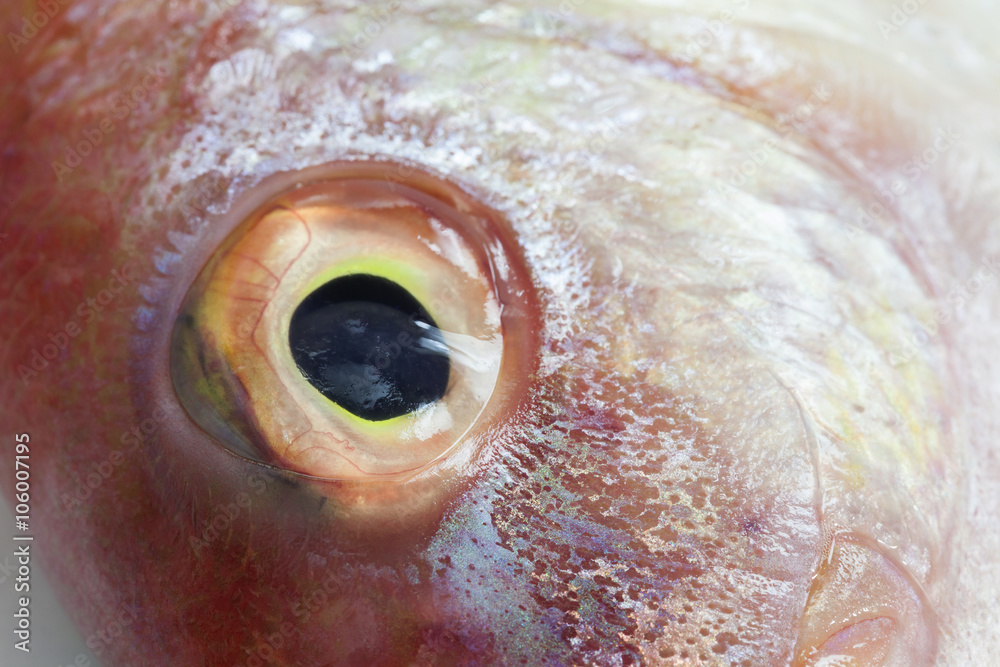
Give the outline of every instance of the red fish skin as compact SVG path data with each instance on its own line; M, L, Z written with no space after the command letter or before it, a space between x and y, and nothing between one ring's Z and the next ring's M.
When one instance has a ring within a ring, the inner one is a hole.
M168 381L162 343L185 287L231 229L221 225L206 229L180 265L162 269L170 232L190 232L180 211L151 211L142 198L159 177L147 155L172 154L200 103L194 82L253 32L250 7L219 21L200 2L178 1L137 9L137 3L74 0L16 54L0 49L0 89L11 102L0 115L5 220L0 241L0 314L6 332L0 347L0 436L27 431L32 442L32 524L40 526L36 549L84 636L101 629L125 607L141 610L125 637L99 649L108 664L234 665L271 656L280 664L507 664L522 655L504 633L541 648L524 651L525 660L588 660L587 646L566 649L568 638L598 626L624 664L642 660L661 628L639 626L620 603L641 590L660 587L665 597L695 599L706 558L789 582L792 590L773 616L785 628L760 655L769 664L787 663L796 642L796 622L824 548L816 508L804 501L804 537L791 543L787 562L749 564L755 534L773 529L776 498L740 485L739 462L690 415L672 409L678 398L638 375L625 390L605 347L615 332L600 329L545 351L574 359L553 379L528 385L514 425L496 435L509 461L486 458L480 471L503 470L505 482L486 472L457 484L437 509L406 534L353 539L279 477L209 446L176 404L160 404ZM713 510L716 533L669 552L650 552L636 536L678 505L663 500L643 476L672 460L660 445L669 425L683 455L716 461L715 478L677 473L677 489ZM576 577L590 566L588 555L616 555L637 567L580 604ZM60 172L72 148L98 131L99 146L68 172ZM532 615L468 600L485 590L504 602L523 598ZM208 523L234 505L239 509L216 536L198 546ZM558 503L573 504L586 529L551 516ZM613 436L625 433L640 463L623 461ZM0 10L0 26L18 25L25 10L12 6ZM233 183L223 180L206 184L212 202L222 201ZM734 591L716 591L700 603L738 605ZM460 535L461 549L449 554L443 533ZM142 89L143 99L122 108L120 95ZM804 446L788 457L809 470ZM593 278L613 291L609 270ZM4 493L10 491L9 462L4 459ZM500 595L504 585L525 595ZM101 481L87 489L92 473Z
M145 212L146 221L124 219L144 210L136 195L154 175L144 154L171 151L196 103L185 83L223 54L238 28L224 21L213 25L198 15L196 3L174 3L126 17L111 36L101 27L111 22L105 14L74 23L57 21L24 51L6 86L18 103L5 113L4 174L23 174L5 230L3 321L16 324L3 348L3 366L25 376L2 384L4 423L30 432L37 494L31 521L45 527L36 544L45 568L62 587L65 604L84 636L100 630L125 606L141 610L126 639L98 649L108 664L194 664L233 665L291 635L276 653L284 664L407 664L416 657L428 660L473 658L483 664L506 661L493 645L501 628L449 601L461 597L469 571L457 572L447 557L411 549L396 555L384 543L339 557L327 526L275 515L271 482L240 469L228 484L213 476L235 464L222 450L202 450L194 460L161 460L126 435L152 418L141 362L148 339L132 325L136 310L150 305L139 289L159 272L154 263L169 227L184 231L183 221ZM535 545L518 527L547 522L535 504L516 501L512 491L484 486L505 537L495 546L492 525L478 541L484 558L519 587L546 569L569 577L568 544ZM581 449L592 448L591 461L614 460L580 428L623 430L614 412L595 413L593 406L553 408L565 394L563 386L535 387L523 436L538 439L531 421L556 422ZM196 554L188 543L215 508L235 504L241 492L251 496L251 505L227 533ZM53 163L67 161L67 150L112 114L116 129L104 135L98 148L60 181ZM535 594L540 616L572 633L574 624L562 616L580 606L560 583L553 592ZM682 550L661 561L660 578L685 582L701 570ZM151 69L160 79L122 120L115 117L116 97L146 81ZM154 450L158 439L192 431L175 407L142 443ZM79 329L57 356L35 372L31 358L75 323ZM803 579L817 561L817 545L806 545L788 576ZM599 519L589 554L600 552L597 530L628 532L601 512L601 501L589 511ZM626 639L608 638L628 657L646 639L634 625L625 626ZM117 270L127 280L100 313L87 302L109 289ZM195 271L228 230L207 233L190 265ZM753 523L735 506L719 515L737 535ZM546 458L544 441L519 453L529 473ZM620 400L630 400L599 374L573 379L573 371L563 381L602 385ZM600 477L583 476L577 493L608 493ZM618 615L614 589L597 596L605 614ZM87 478L114 461L114 473L87 490ZM536 553L532 572L511 559L526 549ZM170 326L170 312L158 312L148 328L155 331ZM650 385L649 405L667 405L670 399ZM642 515L645 489L624 502ZM687 490L704 497L703 481L691 478ZM127 13L131 5L119 2L103 11ZM631 403L632 422L650 408ZM330 554L326 560L303 559L305 552ZM133 62L121 58L134 47L142 55ZM719 505L731 503L720 489ZM560 638L544 640L558 648Z

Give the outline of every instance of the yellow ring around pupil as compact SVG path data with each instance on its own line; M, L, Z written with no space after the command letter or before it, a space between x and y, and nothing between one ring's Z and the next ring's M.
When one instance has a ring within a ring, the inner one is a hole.
M435 322L439 321L430 304L429 291L425 274L411 265L390 262L375 256L362 256L341 262L336 266L322 272L314 279L297 296L297 303L301 303L308 296L323 286L339 278L354 275L368 275L387 279L407 290L420 303ZM317 388L317 392L339 418L352 424L355 428L375 437L383 438L395 432L412 420L416 411L388 419L377 421L365 419L347 410L325 396Z
M434 320L439 321L436 315L432 310L429 289L424 273L410 265L395 264L384 259L370 256L363 256L341 262L336 266L322 272L309 282L296 296L297 303L301 303L305 298L323 286L336 279L352 275L369 275L386 279L395 283L410 293L424 308Z

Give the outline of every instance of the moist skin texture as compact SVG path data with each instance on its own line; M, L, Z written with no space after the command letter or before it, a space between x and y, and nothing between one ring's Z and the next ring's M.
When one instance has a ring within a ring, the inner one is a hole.
M998 583L996 423L997 267L997 74L981 17L957 3L941 14L928 5L891 32L892 7L878 3L611 3L414 2L378 13L349 2L81 2L69 2L43 32L3 58L4 228L0 420L6 442L27 429L33 441L33 520L43 527L36 549L84 636L102 627L126 604L142 611L100 658L114 664L252 664L256 660L318 664L804 664L825 639L863 636L891 664L991 664L1000 656L994 631ZM410 163L460 185L506 219L534 286L540 318L537 363L515 408L468 437L462 461L446 461L380 498L389 512L424 506L404 530L364 530L299 479L233 456L194 425L177 403L169 375L169 330L187 290L216 249L279 175L343 160L381 160L403 175ZM72 319L81 330L45 369L23 379L18 368ZM110 116L115 127L68 173L52 166ZM107 287L113 270L127 270L129 284L89 320L77 306ZM81 500L87 474L120 450L116 470ZM233 502L241 509L225 528L208 535L207 526ZM869 574L870 590L856 589L847 563ZM28 7L0 10L15 28ZM119 106L137 85L143 100ZM142 441L127 435L145 422Z

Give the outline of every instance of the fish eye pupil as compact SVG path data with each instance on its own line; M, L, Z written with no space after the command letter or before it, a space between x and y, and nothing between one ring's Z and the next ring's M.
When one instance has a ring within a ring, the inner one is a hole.
M364 274L354 274L335 279L321 286L305 298L292 315L289 330L289 342L293 358L304 377L327 398L357 416L370 421L382 421L407 414L442 398L447 390L451 360L437 325L415 297L398 284L385 278Z

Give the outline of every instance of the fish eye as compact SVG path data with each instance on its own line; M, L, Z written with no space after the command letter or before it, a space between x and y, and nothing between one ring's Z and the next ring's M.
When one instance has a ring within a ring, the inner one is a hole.
M415 170L406 178L385 177L387 166L352 166L300 184L262 204L237 225L205 265L183 301L172 332L171 375L175 391L190 418L224 448L241 457L309 478L352 482L405 480L449 461L469 463L486 440L481 434L497 427L515 406L533 356L532 292L528 276L500 218L457 187Z

